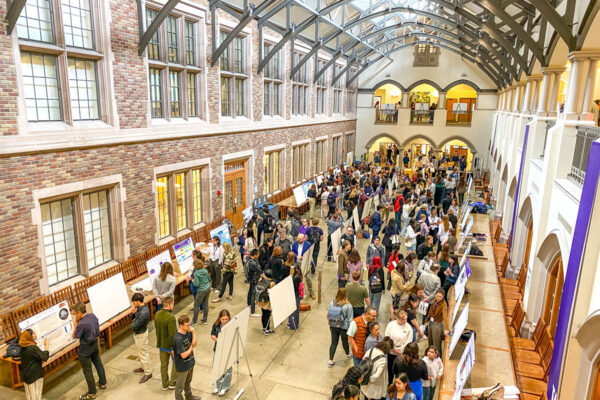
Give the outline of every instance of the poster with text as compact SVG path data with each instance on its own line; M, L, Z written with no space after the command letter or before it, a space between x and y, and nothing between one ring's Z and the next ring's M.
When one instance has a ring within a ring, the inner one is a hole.
M45 339L48 339L50 356L54 354L70 344L75 340L72 336L74 328L72 318L67 301L63 301L19 323L19 330L31 329L37 336L36 342L39 348L43 350L44 348L43 344Z
M315 180L313 179L310 180L302 184L302 187L306 198L307 197L308 199L308 192L312 185L314 185L316 186Z
M161 265L166 262L171 262L170 250L166 250L161 253L147 261L146 260L146 265L148 273L151 283L158 274L160 273Z
M288 276L283 280L272 288L268 289L269 297L271 303L273 320L273 329L274 329L286 320L297 308L292 276Z
M215 236L219 237L221 245L222 245L227 242L228 243L233 247L233 245L230 234L229 229L229 227L225 224L222 225L210 231L210 236L211 238Z
M354 207L353 211L352 212L352 216L354 223L354 228L355 232L359 230L360 228L360 221L358 211L358 207Z
M455 387L455 394L457 393L461 394L466 384L471 372L475 362L475 344L474 346L475 335L473 334L470 338L457 365Z
M332 253L334 257L334 261L337 261L337 257L340 249L340 242L342 234L342 232L341 228L338 228L335 232L330 235L332 249Z
M192 251L193 253L194 247L193 242L191 238L188 238L178 243L173 246L174 253L178 263L181 274L188 272L191 268L193 264Z
M450 346L448 355L451 356L463 332L467 325L468 321L469 307L469 303L467 303L462 311L461 315L456 321L456 323L452 331Z
M225 372L243 357L244 353L244 348L246 345L250 308L246 307L238 314L233 317L221 330L219 334L213 360L211 379L210 381L212 386L216 386L217 380L223 376Z

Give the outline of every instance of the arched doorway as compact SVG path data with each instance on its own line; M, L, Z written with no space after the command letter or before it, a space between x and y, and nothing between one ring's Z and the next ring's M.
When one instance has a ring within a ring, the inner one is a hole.
M523 203L519 212L514 233L513 234L514 239L512 249L512 255L513 265L515 268L515 273L519 272L521 268L529 268L533 238L533 216L532 201L530 196L528 196Z
M475 108L477 99L477 91L472 86L462 83L454 86L446 92L446 102L445 106L447 111L446 124L449 125L461 125L470 126L472 119L472 113Z
M407 168L414 168L415 163L421 158L429 154L435 147L433 143L425 136L418 135L410 138L406 140L402 146L403 150L401 154L403 164L407 156L409 161Z
M564 273L561 253L559 252L552 261L548 269L542 314L541 315L548 324L552 337L554 337L558 319L560 304L564 282Z
M498 186L498 192L496 209L496 213L503 217L504 206L506 194L508 169L505 165Z
M423 83L417 85L410 90L409 97L409 106L411 110L410 117L410 124L427 125L433 125L434 111L437 107L439 99L439 90L433 86L427 83Z
M381 163L386 163L387 161L388 150L392 150L392 155L394 149L400 147L399 143L394 138L387 134L382 134L373 138L367 143L366 148L367 151L366 156L366 161L373 161L378 154Z
M511 181L508 191L503 211L503 230L508 236L507 242L510 242L511 237L513 233L512 231L511 233L512 221L514 213L515 202L517 189L517 179L515 176Z
M382 124L393 124L397 123L398 109L401 108L402 92L400 87L392 83L385 83L374 90L374 101L373 105L375 109L375 123Z
M441 150L446 156L447 159L449 159L452 166L456 165L458 168L461 160L466 160L466 165L465 169L469 170L473 168L474 154L476 152L473 146L468 142L460 138L453 138L444 142L439 146Z

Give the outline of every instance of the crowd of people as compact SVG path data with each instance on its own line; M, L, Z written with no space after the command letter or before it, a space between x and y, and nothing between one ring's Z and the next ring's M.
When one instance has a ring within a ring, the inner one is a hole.
M286 328L296 331L300 326L299 312L301 298L316 298L317 290L316 279L322 242L326 252L324 260L337 263L337 293L328 306L327 317L331 335L328 367L336 365L335 355L340 339L346 359L352 359L353 365L332 390L332 399L358 399L361 392L366 399L431 400L443 372L441 358L443 338L450 332L446 295L456 281L459 271L456 230L460 205L464 200L467 186L462 164L449 170L444 158L431 154L418 159L410 175L393 163L398 154L395 149L387 157L386 165L358 163L332 174L326 174L321 184L312 186L308 194L310 209L305 217L293 211L287 220L279 221L265 204L249 219L237 238L237 248L213 236L207 252L193 250L193 267L187 279L193 297L193 317L173 315L175 276L171 262L163 263L152 285L157 310L154 321L163 390L174 390L175 399L200 399L193 395L190 386L194 369L194 349L199 341L193 328L197 323L209 324L209 304L232 300L235 273L242 272L247 286L246 302L252 317L261 317L263 335L272 335L271 308L268 290L291 275L297 308L289 318ZM79 399L95 399L98 388L106 388L106 378L98 348L99 324L93 313L87 313L84 303L71 306L75 324L74 337L80 341L79 358L88 389ZM43 379L41 364L48 359L48 352L35 347L35 333L24 330L19 342L23 352L22 369L28 399L40 399ZM152 378L148 345L149 310L142 293L135 293L131 299L133 335L141 366L133 371L141 374L140 384ZM221 309L211 329L210 338L216 343L221 330L231 318L228 309ZM216 383L214 394L226 395L232 380L230 369ZM390 321L385 322L380 319L382 299L387 296L390 304ZM312 246L313 250L308 272L303 273L301 266L303 258ZM370 239L365 255L359 251L359 240ZM340 228L343 232L339 243L332 243L332 236ZM428 347L420 354L418 342L428 340ZM369 199L377 199L374 209L366 209ZM359 217L358 227L352 215L356 207ZM94 381L92 364L100 380ZM320 199L320 218L315 213Z

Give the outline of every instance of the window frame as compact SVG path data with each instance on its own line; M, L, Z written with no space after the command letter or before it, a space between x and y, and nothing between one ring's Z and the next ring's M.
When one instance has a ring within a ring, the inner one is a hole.
M284 184L284 148L279 148L277 149L269 150L264 152L263 160L264 174L264 188L263 190L264 194L271 194L283 190ZM275 165L274 158L277 153L277 175L275 172ZM268 163L264 163L266 159L268 159ZM277 181L277 186L273 183Z
M263 116L274 117L283 117L282 112L281 101L283 84L281 62L283 51L279 50L268 62L263 71ZM268 54L271 49L273 48L274 44L265 41L263 44L263 54Z
M309 146L310 142L303 142L305 143L292 144L292 182L297 183L301 182L307 179L310 175L310 148Z
M243 33L239 33L229 44L219 61L219 85L221 97L219 117L225 120L229 119L233 120L238 119L250 119L250 103L248 94L250 82L250 69L248 65L248 46L247 35ZM228 79L228 97L227 101L228 107L228 114L224 114L223 87L223 79ZM231 33L230 28L221 25L219 31L219 44ZM238 61L240 70L236 70L238 63L236 56L238 49L242 59ZM241 91L237 83L241 81ZM239 112L240 108L239 100L241 100L241 112ZM242 92L240 97L240 91Z
M319 139L314 141L314 151L313 155L314 159L313 164L313 173L316 175L324 172L327 168L327 138L322 138L324 139Z
M291 115L296 117L309 116L310 112L310 85L308 79L308 71L310 67L311 60L309 59L304 63L292 78L292 104ZM303 51L295 50L292 54L293 66L302 58L307 55Z

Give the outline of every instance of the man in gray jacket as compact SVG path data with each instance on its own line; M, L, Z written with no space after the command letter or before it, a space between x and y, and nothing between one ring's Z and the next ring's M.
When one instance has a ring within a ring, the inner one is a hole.
M148 333L147 326L150 319L150 315L148 307L144 303L144 295L140 293L135 293L132 297L131 301L132 305L132 326L135 345L137 349L142 367L135 368L133 372L144 373L144 376L140 379L139 384L144 383L152 378L152 373L150 365L150 358L148 348Z
M423 286L425 295L425 299L429 304L433 304L434 297L437 289L441 287L441 283L440 279L437 274L438 274L440 268L440 264L433 264L428 271L426 268L422 270L420 275L418 281Z

